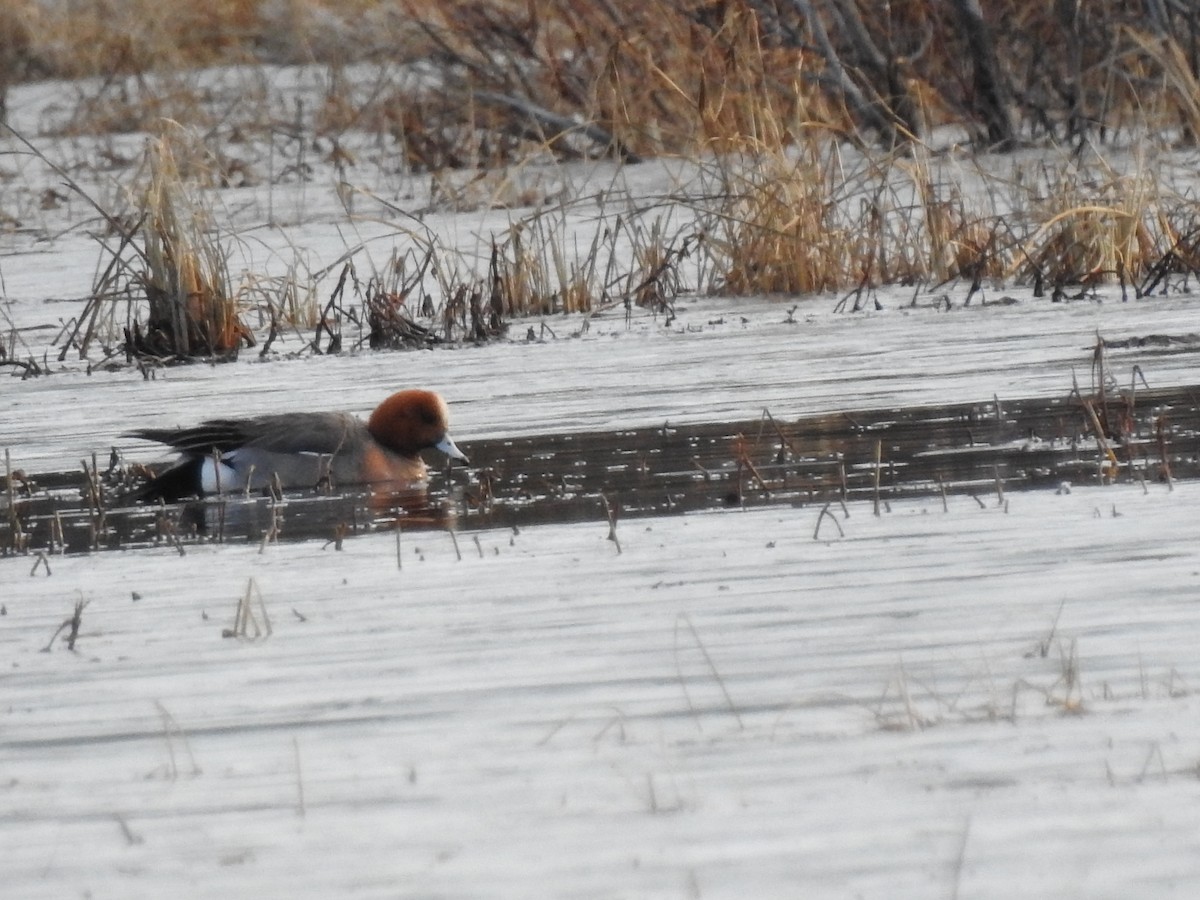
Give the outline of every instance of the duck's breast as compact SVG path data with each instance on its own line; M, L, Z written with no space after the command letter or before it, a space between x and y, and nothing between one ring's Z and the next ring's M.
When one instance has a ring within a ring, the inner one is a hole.
M402 488L421 485L427 479L427 466L418 456L408 456L396 453L373 441L362 455L360 465L362 476L361 481L371 485L386 486L392 488Z

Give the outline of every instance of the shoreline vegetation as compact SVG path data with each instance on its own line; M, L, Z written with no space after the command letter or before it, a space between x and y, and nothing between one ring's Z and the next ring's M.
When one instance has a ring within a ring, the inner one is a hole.
M1163 163L1187 155L1200 132L1200 18L1162 0L1055 5L1016 0L891 3L880 16L853 0L607 3L247 0L195 5L23 0L0 12L0 94L48 79L64 81L56 109L3 139L12 152L36 156L99 215L101 258L91 296L59 348L145 366L191 358L228 358L252 347L265 355L286 330L311 330L314 352L492 340L517 317L638 306L668 313L680 292L737 296L834 294L846 311L871 308L878 287L903 284L931 298L949 282L966 284L966 304L986 285L1021 284L1058 302L1116 282L1126 298L1189 290L1200 263L1200 217L1184 168ZM232 277L228 261L238 237L221 226L221 191L297 180L329 185L350 222L367 199L388 209L406 246L359 277L354 244L334 266ZM553 173L581 160L607 160L622 170L648 160L679 160L692 174L670 195L605 199L561 184ZM507 210L507 221L466 252L425 224L427 214ZM92 147L120 191L102 197L56 159L55 141ZM288 97L262 71L298 65L321 73L322 92ZM416 212L377 186L403 178L426 179L429 201ZM115 137L148 136L140 152L119 152ZM22 361L24 375L39 373L33 358Z

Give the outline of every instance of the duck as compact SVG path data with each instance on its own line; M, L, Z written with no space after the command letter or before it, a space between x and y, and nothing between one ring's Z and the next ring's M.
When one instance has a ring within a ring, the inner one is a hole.
M449 411L443 398L432 390L410 389L392 394L377 406L366 421L346 412L291 412L244 418L210 419L195 426L175 429L143 428L127 432L124 436L165 444L180 452L180 460L136 491L135 502L173 502L195 496L260 491L274 487L312 489L322 486L366 485L373 491L397 492L423 488L429 472L419 453L433 447L450 459L470 463L448 434Z

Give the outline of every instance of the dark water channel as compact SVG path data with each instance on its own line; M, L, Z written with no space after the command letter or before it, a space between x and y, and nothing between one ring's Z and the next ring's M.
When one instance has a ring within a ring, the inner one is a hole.
M198 541L338 540L369 530L455 527L457 531L588 520L605 523L610 511L620 519L726 507L803 506L879 497L882 503L905 497L971 493L984 502L996 502L1000 492L1114 481L1153 481L1200 477L1200 390L1200 386L1137 393L1134 403L1120 397L1040 399L881 410L786 421L769 417L729 423L649 427L604 433L556 434L461 443L473 466L435 473L429 495L383 504L363 493L288 493L280 503L261 497L200 501L161 508L121 505L119 487L106 485L98 512L83 472L33 474L0 495L0 554L133 548L165 544L183 548ZM1108 452L1095 441L1096 428L1107 433ZM118 460L107 481L122 475Z

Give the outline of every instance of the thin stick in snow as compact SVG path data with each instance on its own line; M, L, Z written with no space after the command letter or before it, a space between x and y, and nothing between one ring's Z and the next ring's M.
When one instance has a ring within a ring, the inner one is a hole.
M44 551L37 551L35 562L30 572L31 577L36 574L39 566L44 566L47 576L51 576L51 572L47 555Z
M685 613L681 613L676 622L676 653L678 649L678 624L680 620L687 624L692 636L725 700L730 712L737 722L739 729L744 729L744 724L723 679L720 674L713 660L689 616ZM680 680L687 696L686 684L679 672ZM689 710L695 711L688 696ZM679 670L677 657L677 672ZM699 728L699 718L696 724Z
M968 815L964 823L960 842L953 866L953 873L954 881L951 895L952 900L956 900L960 895L962 876L972 817Z
M56 630L42 652L50 652L54 642L65 628L69 630L66 640L67 650L74 651L81 626L82 612L89 602L80 599L75 602L73 614L62 622Z
M202 773L191 750L187 736L173 716L159 700L153 701L159 713L163 728L163 736L167 749L169 760L169 764L167 772L168 780L173 781L179 776L172 733L178 736L191 764L191 770L188 774L194 777Z
M873 510L876 517L880 517L880 489L881 467L881 439L877 439L875 449L874 472L874 503Z
M619 514L619 505L611 504L606 495L601 494L601 498L609 525L609 532L607 539L613 542L617 550L619 556L622 552L620 543L616 533L616 528L617 518Z
M302 769L300 752L297 738L294 735L292 740L294 753L294 758L296 771L297 805L296 813L298 817L304 818L306 814L303 773Z
M833 521L839 532L839 537L844 537L844 531L833 514L828 511L832 502L827 502L820 512L818 516L816 527L814 531L813 540L819 540L819 533L822 521L827 516Z
M235 616L234 628L223 630L222 637L234 637L252 641L272 636L273 628L269 619L262 594L254 578L250 576L244 593L239 601ZM257 597L261 620L254 614L253 601Z

